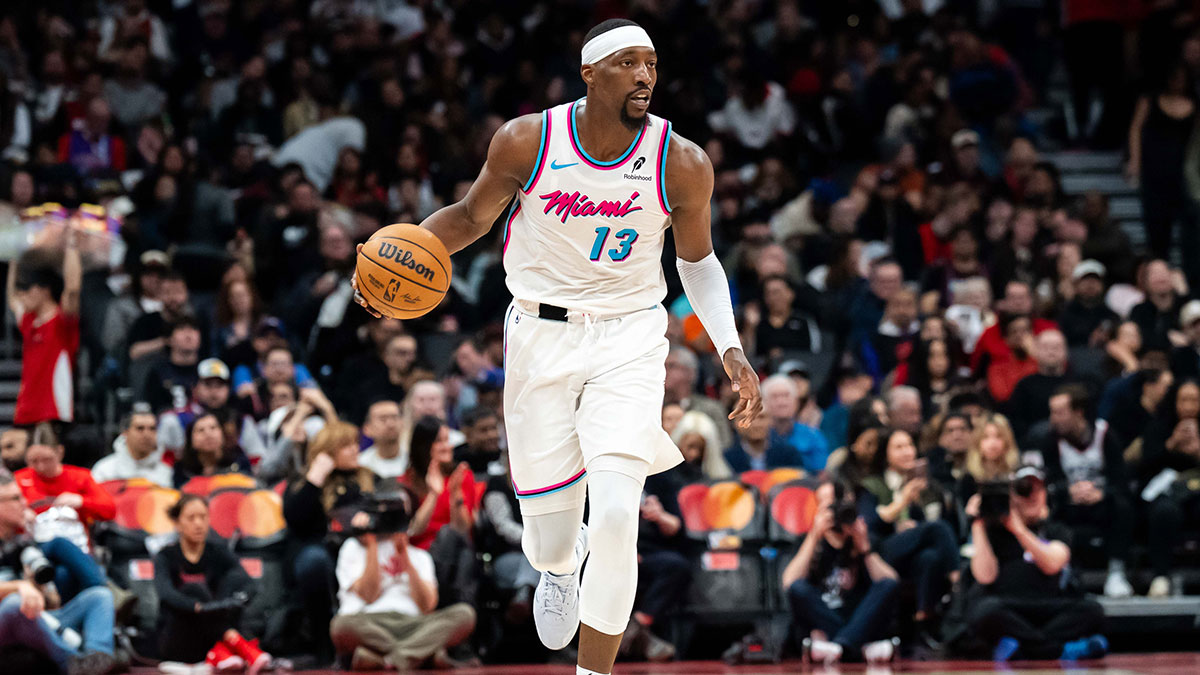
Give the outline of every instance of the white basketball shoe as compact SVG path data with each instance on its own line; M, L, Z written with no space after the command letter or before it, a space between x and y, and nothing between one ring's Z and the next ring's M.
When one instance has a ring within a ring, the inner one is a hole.
M580 529L575 549L576 567L572 573L560 576L543 571L534 595L533 616L539 639L549 650L561 650L569 645L579 627L579 591L581 570L589 552L587 527L585 523Z

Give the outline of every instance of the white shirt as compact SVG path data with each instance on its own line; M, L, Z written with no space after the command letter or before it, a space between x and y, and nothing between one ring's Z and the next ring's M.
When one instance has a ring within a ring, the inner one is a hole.
M395 574L392 559L395 549L390 539L380 539L377 549L380 564L381 594L373 603L366 604L361 597L348 589L362 576L366 568L366 547L355 538L348 538L339 551L336 570L339 589L338 594L340 604L338 615L366 613L393 612L411 616L419 616L423 613L413 599L410 586L410 576L414 571L425 582L436 589L436 579L433 559L427 551L408 545L408 557L411 568Z
M113 453L98 460L91 470L93 479L98 483L114 480L125 480L135 478L144 478L157 485L169 488L173 486L173 470L163 462L163 449L159 448L141 460L135 459L129 452L124 435L120 435L113 443Z
M403 476L409 465L408 453L402 448L395 457L385 458L379 455L377 445L371 445L359 455L359 465L368 468L381 478L394 478Z

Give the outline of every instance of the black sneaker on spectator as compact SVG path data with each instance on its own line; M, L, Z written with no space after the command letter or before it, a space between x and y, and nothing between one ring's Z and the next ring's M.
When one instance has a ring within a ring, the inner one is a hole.
M68 664L68 675L105 675L111 671L117 662L112 655L101 652L90 652L85 654L71 658Z

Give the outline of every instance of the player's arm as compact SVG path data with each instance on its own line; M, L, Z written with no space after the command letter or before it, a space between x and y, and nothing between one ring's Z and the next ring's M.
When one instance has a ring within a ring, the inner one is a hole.
M758 377L744 354L735 325L727 277L713 250L711 237L710 206L714 180L714 172L709 158L697 145L679 136L673 136L669 147L665 178L677 253L677 265L685 293L717 349L734 390L739 393L739 402L729 417L745 428L762 411Z
M72 316L78 315L80 306L80 299L82 280L82 262L77 240L77 234L73 227L69 227L66 234L63 268L63 276L64 284L60 304L63 313Z
M478 176L463 199L439 210L424 220L420 225L435 234L452 254L466 247L489 231L517 191L524 185L535 168L541 134L542 118L541 114L530 114L511 120L497 131L490 142L487 159Z
M18 260L14 259L9 262L7 277L6 293L9 309L19 323L24 313L24 306L18 297L17 290Z

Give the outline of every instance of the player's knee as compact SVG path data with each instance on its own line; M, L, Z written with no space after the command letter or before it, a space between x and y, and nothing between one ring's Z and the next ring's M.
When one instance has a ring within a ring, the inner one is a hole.
M541 572L562 573L574 569L575 559L575 541L565 542L559 546L546 546L525 536L522 543L523 550L532 567Z
M621 503L609 503L599 504L593 503L589 526L590 535L596 540L605 540L617 545L632 541L636 542L638 527L638 503L625 504Z

